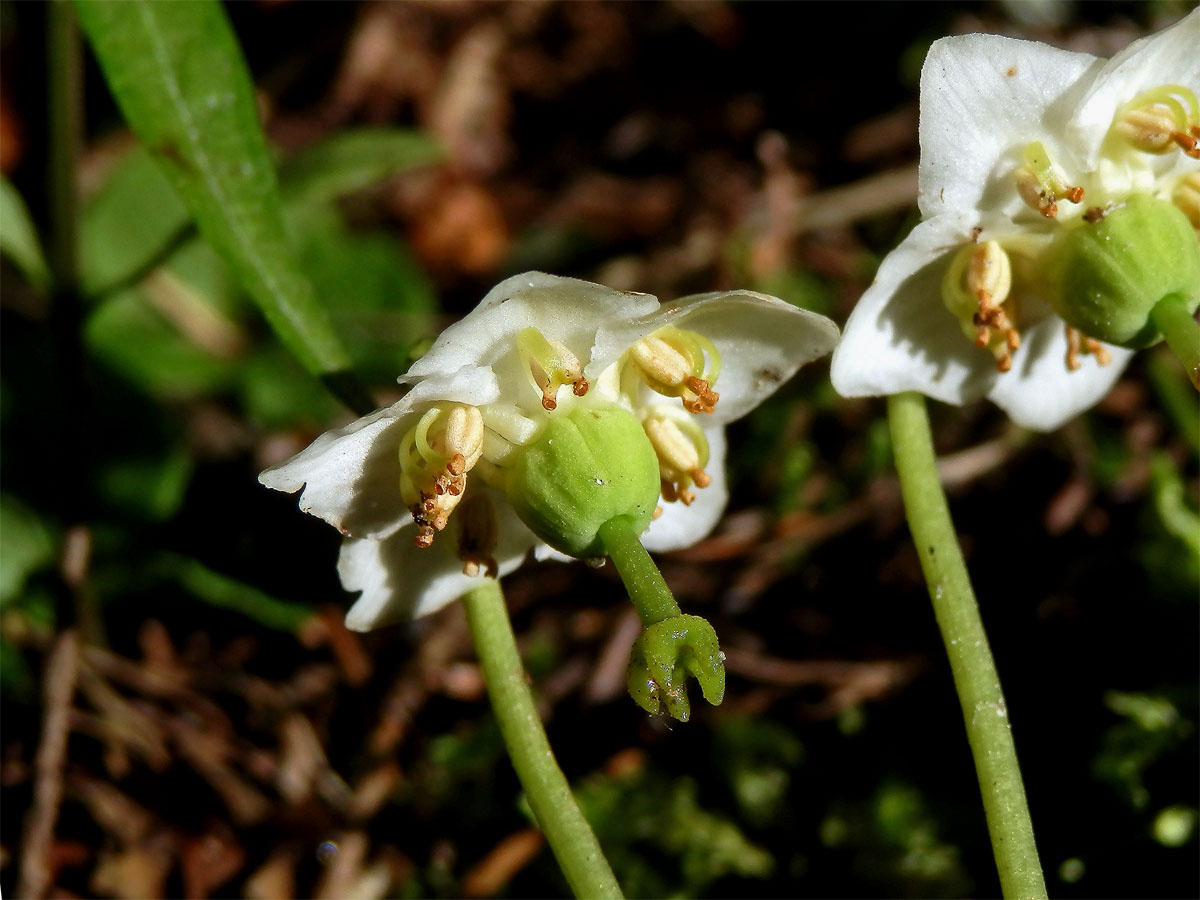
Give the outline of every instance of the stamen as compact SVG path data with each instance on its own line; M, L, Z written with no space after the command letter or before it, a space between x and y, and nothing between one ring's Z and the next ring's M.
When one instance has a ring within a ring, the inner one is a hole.
M1139 151L1159 155L1180 149L1189 157L1200 158L1198 143L1200 136L1200 105L1194 92L1181 85L1163 85L1142 93L1121 107L1114 118L1111 131Z
M965 246L954 259L942 283L943 303L960 321L965 334L981 349L988 349L995 358L997 371L1008 372L1012 365L1012 355L1020 346L1020 335L1016 325L1015 298L1010 297L1012 285L1012 268L1009 256L995 240Z
M496 578L498 574L498 565L494 556L498 540L498 518L490 498L485 494L477 494L463 503L458 515L459 558L463 560L463 574L473 577L479 576L481 569L487 577Z
M590 387L588 381L584 378L580 361L569 349L559 342L546 337L537 329L531 326L522 330L517 337L518 350L523 364L529 372L535 385L542 394L542 405L548 412L557 408L557 392L562 385L571 384L575 396L585 396Z
M684 506L689 506L694 502L695 496L694 492L681 487L675 483L664 478L661 482L661 494L663 499L668 502L682 502Z
M1172 195L1172 203L1183 211L1191 223L1194 229L1200 231L1200 172L1193 172L1182 178L1176 187Z
M1099 341L1093 338L1084 336L1079 330L1067 324L1066 333L1068 347L1066 355L1066 366L1069 371L1076 371L1082 366L1078 356L1082 353L1094 355L1098 366L1107 366L1111 361L1111 357L1106 347Z
M720 373L721 362L719 353L711 341L699 333L669 326L665 326L636 342L627 353L627 363L635 370L642 381L657 393L670 397L679 397L685 409L692 413L712 413L720 395L712 389Z
M1026 204L1048 218L1055 218L1058 212L1057 201L1065 199L1074 204L1082 202L1085 190L1081 187L1067 185L1051 162L1043 145L1039 142L1033 142L1025 147L1021 154L1026 166L1017 169L1014 176L1018 192Z
M483 451L485 432L482 415L477 407L455 405L448 408L430 407L400 441L400 486L402 498L409 509L417 526L415 541L418 547L429 547L432 543L436 532L445 529L451 514L459 503L467 485L467 474L479 461Z
M702 431L693 421L663 411L649 415L643 422L643 427L658 457L663 499L669 502L679 500L688 506L696 498L690 487L704 488L712 484L712 477L702 469L709 459L708 443Z

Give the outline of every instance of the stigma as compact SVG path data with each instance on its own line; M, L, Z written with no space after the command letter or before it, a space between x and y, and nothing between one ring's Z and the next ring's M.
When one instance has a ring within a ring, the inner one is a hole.
M704 488L709 486L713 479L703 470L709 459L709 447L704 434L693 421L659 411L647 417L642 424L659 461L662 498L667 502L680 501L687 507L696 499L691 487Z
M1058 213L1058 201L1066 200L1074 204L1082 202L1085 190L1081 187L1068 185L1051 161L1042 142L1033 142L1025 147L1022 154L1024 165L1017 169L1014 175L1017 191L1026 204L1047 218L1055 218Z
M721 366L720 355L712 342L699 333L669 326L664 326L637 341L627 352L627 364L647 386L663 396L680 398L684 409L691 413L712 413L720 395L711 389L719 375Z
M574 395L581 397L587 394L590 386L583 374L580 360L560 342L547 338L536 328L531 326L522 330L517 337L517 345L520 357L534 384L542 395L541 404L546 411L554 411L557 407L557 395L559 388L569 384Z
M1016 322L1015 298L1011 296L1012 284L1012 266L1008 255L996 240L964 246L955 257L942 282L942 298L947 309L958 318L965 334L977 347L989 350L994 357L997 371L1008 372L1012 365L1012 354L1020 347L1020 335Z

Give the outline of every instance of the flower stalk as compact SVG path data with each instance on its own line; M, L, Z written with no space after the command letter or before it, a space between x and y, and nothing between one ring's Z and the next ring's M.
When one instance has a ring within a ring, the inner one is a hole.
M638 705L651 714L666 714L682 722L689 721L691 709L686 684L690 677L696 680L706 701L715 706L722 702L725 688L724 655L720 650L716 634L710 623L702 617L683 614L668 586L627 517L617 516L601 526L597 535L613 562L642 621L644 630L634 643L626 681L630 695Z
M681 616L681 610L657 567L634 531L626 517L615 517L599 528L599 536L615 566L644 626L649 627L670 618Z
M907 520L919 556L938 623L948 655L967 730L1004 898L1047 897L1003 692L937 470L929 422L922 395L912 391L888 397L888 417Z
M567 782L554 757L528 686L499 581L486 577L464 596L466 614L492 705L505 745L532 809L573 892L580 898L619 898L623 895L593 832L579 808Z
M1181 294L1170 294L1158 302L1151 311L1150 316L1154 325L1163 335L1167 344L1184 367L1193 386L1200 390L1200 324L1195 319L1191 309L1195 304L1189 304Z

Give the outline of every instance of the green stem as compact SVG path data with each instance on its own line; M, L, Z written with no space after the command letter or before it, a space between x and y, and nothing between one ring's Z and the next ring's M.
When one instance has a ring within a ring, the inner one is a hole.
M84 307L79 291L79 216L78 177L84 130L84 91L82 46L73 8L66 0L54 0L46 5L46 57L48 92L47 147L48 260L53 290L49 324L57 357L52 391L59 396L53 401L62 412L49 443L57 455L94 435L85 349L82 336ZM58 485L60 516L73 526L69 531L77 547L90 545L86 524L91 517L89 460L72 453L61 467L72 474ZM71 612L85 642L102 646L106 643L103 617L89 582L66 583Z
M931 596L937 622L946 647L967 730L1004 897L1009 898L1047 897L1006 707L998 675L938 475L929 422L922 395L910 392L888 397L888 412L896 464L908 521Z
M528 686L499 581L486 578L464 597L467 617L496 718L511 759L531 807L572 890L578 898L621 898L621 891L596 838L582 814L555 759Z
M1172 293L1160 300L1151 310L1150 317L1153 323L1164 336L1168 345L1185 368L1194 388L1200 389L1200 326L1193 314L1194 302L1189 303L1182 294Z
M65 0L52 0L47 9L47 57L49 88L49 175L50 235L48 260L58 291L62 294L72 293L78 288L78 231L77 166L82 142L83 102L82 52L79 33L75 25L73 7Z
M1150 382L1157 394L1160 405L1172 423L1177 434L1188 446L1195 455L1200 456L1200 410L1197 406L1195 394L1179 379L1177 366L1168 347L1155 348L1144 356L1147 373Z
M682 612L660 572L634 531L631 523L626 517L616 517L603 525L598 532L600 540L617 569L631 600L637 609L644 626L648 627L669 618L680 616Z

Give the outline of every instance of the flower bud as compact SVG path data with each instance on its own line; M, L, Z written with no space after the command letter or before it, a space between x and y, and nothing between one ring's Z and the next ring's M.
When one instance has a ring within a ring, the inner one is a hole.
M605 555L596 533L603 524L618 516L628 517L636 535L648 527L658 502L660 486L658 458L638 419L620 407L577 407L566 415L551 416L543 431L517 452L506 482L508 498L520 518L542 540L562 552L579 558Z
M1061 235L1049 252L1050 300L1056 312L1071 326L1097 340L1134 349L1153 345L1161 336L1149 317L1152 309L1165 296L1177 293L1188 299L1193 311L1200 302L1200 244L1187 216L1170 202L1137 194L1096 221L1086 223Z

